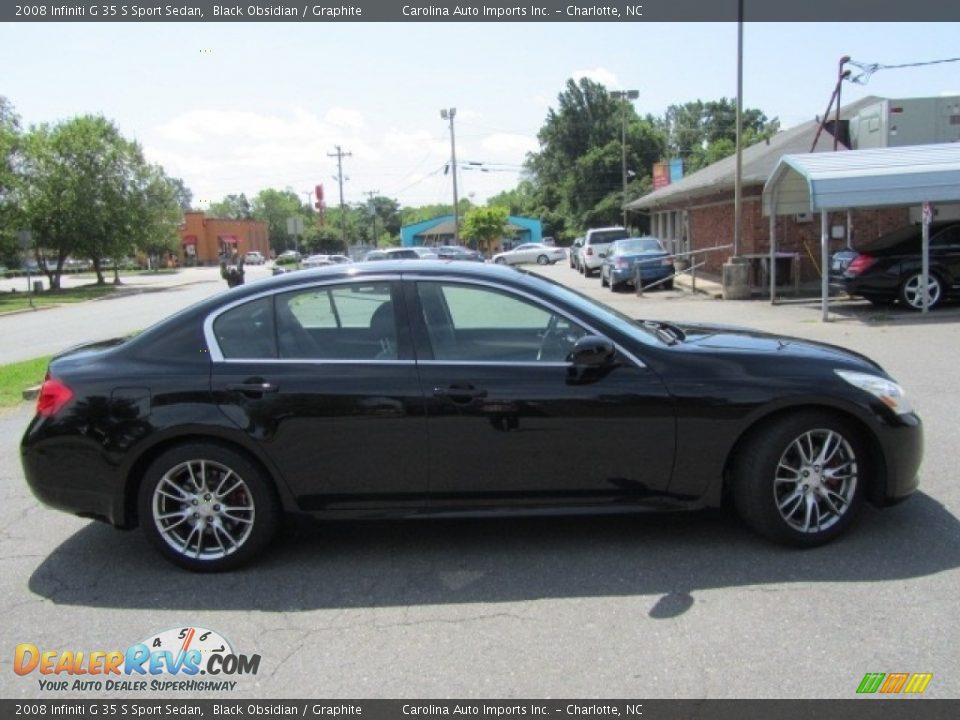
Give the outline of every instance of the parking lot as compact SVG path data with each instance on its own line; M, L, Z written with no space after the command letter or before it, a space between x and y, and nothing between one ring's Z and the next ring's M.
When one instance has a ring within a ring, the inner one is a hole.
M291 522L266 556L247 570L219 575L191 575L165 564L138 533L124 533L39 506L23 483L16 446L33 410L26 406L0 413L0 593L5 609L0 658L0 694L4 697L144 697L135 692L43 692L35 674L23 678L13 672L13 647L24 642L49 650L119 650L166 629L191 626L214 629L231 642L235 652L262 656L258 674L239 677L230 698L418 698L475 697L738 698L743 697L852 698L865 672L933 672L925 697L960 697L956 600L960 587L960 493L952 450L960 439L956 419L960 307L946 307L925 316L848 301L837 303L830 323L821 323L818 303L800 300L773 306L761 300L728 302L681 290L615 294L559 263L535 271L589 293L636 317L736 324L843 345L878 360L906 389L925 423L927 445L919 493L907 503L882 511L867 507L853 531L832 545L809 551L788 550L760 539L723 511L660 515L346 523Z

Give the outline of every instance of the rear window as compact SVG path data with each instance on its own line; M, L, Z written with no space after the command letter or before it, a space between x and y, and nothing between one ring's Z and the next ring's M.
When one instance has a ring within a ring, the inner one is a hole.
M587 238L587 244L604 244L619 240L629 238L628 232L622 228L616 230L608 230L592 232Z

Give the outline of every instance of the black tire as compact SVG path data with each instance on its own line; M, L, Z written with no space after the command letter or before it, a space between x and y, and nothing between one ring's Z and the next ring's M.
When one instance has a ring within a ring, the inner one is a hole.
M549 264L549 258L545 255L541 255L537 257L537 264L543 266Z
M280 516L280 505L275 488L258 467L239 452L214 443L192 443L174 447L161 455L150 465L141 484L138 497L139 521L148 539L164 558L176 565L196 572L215 572L235 569L249 562L267 547L275 534Z
M673 290L674 286L674 282L673 278L665 281L662 285L665 290Z
M856 516L862 503L869 470L867 450L855 426L845 419L826 412L807 410L782 416L756 430L739 451L733 463L732 487L734 503L741 517L756 532L776 542L797 547L815 547L829 542L844 532ZM825 464L806 463L799 448L808 447L816 454L815 442L821 442L829 454ZM804 445L806 437L810 439L810 445Z
M906 278L899 288L899 300L906 308L916 311L921 311L923 307L922 303L923 299L921 290L922 274L918 272L912 274ZM944 292L944 283L939 277L931 272L928 277L930 295L928 309L934 308L941 302Z
M502 258L496 258L494 262L497 264L505 264L505 259L501 257Z
M593 276L593 271L585 265L584 266L584 277L589 278Z

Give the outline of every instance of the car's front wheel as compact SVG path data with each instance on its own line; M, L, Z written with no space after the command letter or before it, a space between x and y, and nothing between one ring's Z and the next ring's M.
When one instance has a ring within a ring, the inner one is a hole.
M867 462L866 450L855 427L845 420L825 412L804 411L781 417L754 434L740 450L733 465L733 496L739 515L757 532L777 542L800 547L812 547L828 542L843 532L853 520L862 502Z
M549 262L549 258L545 255L539 255L537 258L537 264L542 265L547 265Z
M212 443L194 443L175 447L160 455L147 470L139 491L138 506L140 523L151 543L172 563L193 571L210 572L233 569L250 561L268 545L274 534L279 520L280 508L275 489L256 466L238 452Z
M923 310L923 294L922 273L915 273L907 278L901 286L900 291L900 299L906 307L912 310ZM943 282L935 275L931 273L928 276L927 290L928 298L928 309L935 307L940 302L943 292Z
M494 262L497 264L505 264L506 262L505 258L501 257L497 257L499 258L495 258Z

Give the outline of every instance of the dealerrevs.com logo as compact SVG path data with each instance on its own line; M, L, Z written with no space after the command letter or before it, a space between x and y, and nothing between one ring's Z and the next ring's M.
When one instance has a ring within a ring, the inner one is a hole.
M262 656L237 654L226 639L214 631L199 627L173 628L147 637L123 650L67 650L43 649L32 643L17 644L14 654L14 672L21 676L40 675L37 679L41 691L192 691L233 691L238 683L233 677L257 674Z
M923 694L933 677L933 673L916 673L896 672L894 673L866 673L855 692L859 694L872 694L876 693L885 694Z

